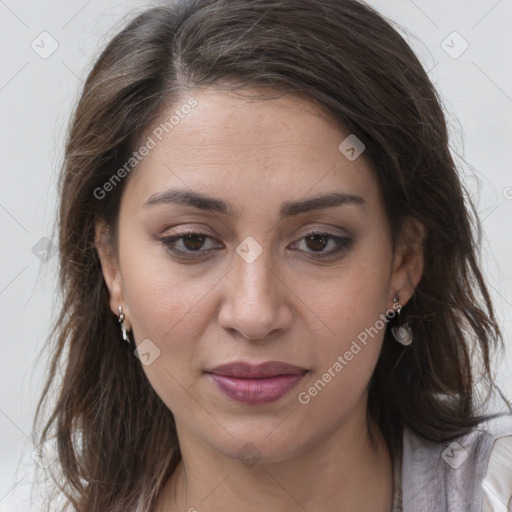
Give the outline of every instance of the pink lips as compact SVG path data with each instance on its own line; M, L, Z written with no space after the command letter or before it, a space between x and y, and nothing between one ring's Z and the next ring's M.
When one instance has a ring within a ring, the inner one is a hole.
M218 387L225 395L236 401L247 404L263 404L273 402L279 399L296 386L306 373L306 369L276 361L271 361L257 365L253 365L241 362L231 363L217 367L207 372Z

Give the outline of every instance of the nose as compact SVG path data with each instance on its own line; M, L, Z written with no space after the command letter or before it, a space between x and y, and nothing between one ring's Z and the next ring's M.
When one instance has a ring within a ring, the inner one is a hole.
M293 309L289 300L293 295L281 276L269 266L271 262L262 254L254 261L249 263L236 254L234 260L234 268L228 273L224 282L224 299L221 305L218 318L219 324L226 330L232 333L236 333L242 337L251 340L261 340L285 331L290 328L293 317Z

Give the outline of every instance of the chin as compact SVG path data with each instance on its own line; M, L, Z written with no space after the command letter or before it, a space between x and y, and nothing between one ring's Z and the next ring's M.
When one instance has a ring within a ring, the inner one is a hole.
M287 461L306 453L320 442L327 434L323 431L315 431L305 427L304 422L294 424L290 421L293 414L288 418L273 419L266 422L257 422L253 419L244 424L239 422L227 429L231 435L224 432L217 437L212 437L213 431L203 432L203 441L215 450L229 457L238 459L247 466L251 467L257 464L272 464Z

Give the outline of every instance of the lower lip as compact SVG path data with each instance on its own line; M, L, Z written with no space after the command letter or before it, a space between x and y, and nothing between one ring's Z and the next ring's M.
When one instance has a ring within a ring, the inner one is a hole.
M279 375L274 377L262 378L238 378L218 375L216 374L209 374L220 390L228 397L238 402L246 404L264 404L273 402L278 400L286 394L299 383L305 374L301 374Z

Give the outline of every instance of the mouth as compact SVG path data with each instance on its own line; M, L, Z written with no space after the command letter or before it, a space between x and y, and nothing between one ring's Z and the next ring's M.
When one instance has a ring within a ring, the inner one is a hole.
M229 398L237 402L250 405L265 404L277 401L294 388L304 377L309 370L300 367L276 361L270 361L265 363L254 365L242 362L229 363L206 371L219 390Z

